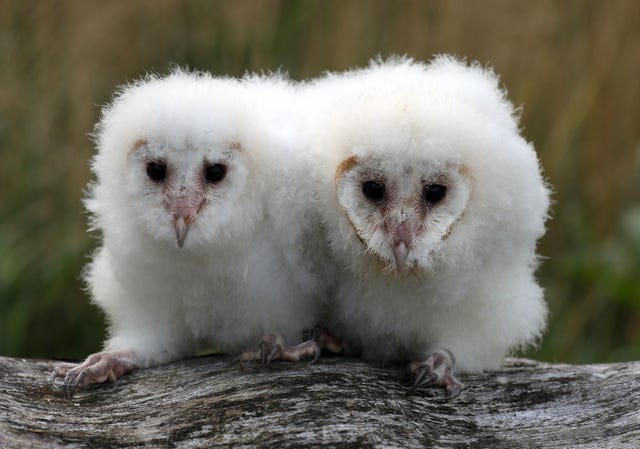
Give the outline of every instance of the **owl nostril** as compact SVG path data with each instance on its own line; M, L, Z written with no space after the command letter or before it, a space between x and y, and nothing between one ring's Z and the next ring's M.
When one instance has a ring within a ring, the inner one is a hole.
M407 221L403 221L395 230L393 239L395 244L404 243L407 247L410 246L411 242L413 238L412 234L411 227Z

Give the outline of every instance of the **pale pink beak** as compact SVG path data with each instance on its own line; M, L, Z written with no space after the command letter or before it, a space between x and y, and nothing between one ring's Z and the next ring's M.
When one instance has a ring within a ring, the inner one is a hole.
M196 219L198 214L206 202L206 199L199 196L196 197L180 196L166 206L171 216L174 224L177 242L179 247L183 248L190 226Z
M405 243L406 242L400 242L392 248L393 253L397 271L402 271L406 263L407 257L408 257L409 249Z
M412 242L411 228L408 222L405 221L398 225L393 232L393 241L392 250L396 266L396 270L399 272L403 270L406 264L407 258L410 251L411 242Z

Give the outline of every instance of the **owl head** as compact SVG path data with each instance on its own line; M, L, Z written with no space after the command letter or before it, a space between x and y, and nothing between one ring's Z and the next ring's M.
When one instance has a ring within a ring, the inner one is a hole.
M152 239L156 244L184 250L232 241L253 227L263 213L263 185L270 174L270 159L267 155L269 140L260 114L254 113L246 87L238 80L215 78L208 75L177 70L167 77L150 76L122 89L111 104L104 109L102 118L96 130L98 152L92 165L98 179L87 202L89 210L93 212L97 225L108 233L131 232L142 238Z
M332 125L317 133L314 139L322 157L322 170L326 189L325 202L337 210L335 220L339 228L333 230L333 246L349 248L350 254L363 254L361 260L382 266L385 273L436 271L443 268L479 266L489 260L503 257L506 262L514 256L535 259L535 240L543 234L548 204L548 196L533 148L519 136L513 107L499 88L496 76L491 71L447 58L438 58L428 66L405 59L374 62L366 69L331 76L313 87L322 97L338 91L336 102L324 102L320 112Z

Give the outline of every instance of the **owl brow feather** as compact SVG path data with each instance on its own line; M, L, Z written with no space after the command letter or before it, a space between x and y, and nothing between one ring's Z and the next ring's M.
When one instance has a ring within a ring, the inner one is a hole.
M127 154L127 159L134 153L144 146L149 145L149 141L144 138L140 138L133 143ZM243 148L240 142L236 140L232 140L224 144L228 149L234 151L242 151Z
M334 181L337 187L338 182L341 177L347 172L353 168L358 162L358 161L355 155L352 155L339 163L335 174ZM367 245L361 234L360 230L357 228L351 219L346 209L341 205L340 205L343 212L348 221L354 230L356 236L362 245L367 249Z
M142 147L148 145L149 143L148 139L141 138L137 140L136 140L132 146L129 150L127 156L129 156L138 150Z
M353 155L340 162L336 170L334 178L336 182L347 172L353 168L358 162L357 156Z

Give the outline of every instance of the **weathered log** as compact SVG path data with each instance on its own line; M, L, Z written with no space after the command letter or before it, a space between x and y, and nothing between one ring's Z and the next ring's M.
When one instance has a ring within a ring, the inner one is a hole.
M427 389L410 396L406 395L409 379L400 366L376 367L355 359L334 358L322 359L314 365L275 363L268 366L252 365L242 373L235 359L210 355L132 373L111 384L84 388L70 400L64 398L60 389L52 386L47 378L55 362L0 358L0 447L92 447L177 447L182 448L213 447L390 447L413 448L640 448L640 363L571 366L510 359L502 370L478 375L460 375L466 389L456 399L445 399L441 389Z

